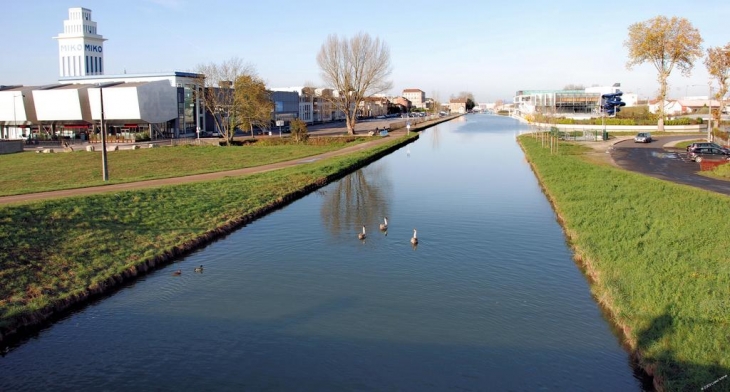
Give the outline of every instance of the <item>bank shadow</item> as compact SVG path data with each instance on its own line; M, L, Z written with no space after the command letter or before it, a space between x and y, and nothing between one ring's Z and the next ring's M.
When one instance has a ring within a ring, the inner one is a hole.
M678 325L692 323L712 323L711 321L695 320L686 320L673 315L668 306L659 316L654 317L646 328L637 333L637 345L638 353L632 353L632 360L635 366L643 368L653 377L653 385L644 384L644 390L681 391L730 391L730 369L719 364L698 364L678 359L677 353L671 348L655 349L666 336L673 334Z

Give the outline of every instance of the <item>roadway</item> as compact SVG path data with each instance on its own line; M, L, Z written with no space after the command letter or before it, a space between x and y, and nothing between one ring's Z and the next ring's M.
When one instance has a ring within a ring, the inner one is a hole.
M701 170L699 164L686 159L686 150L673 147L676 142L686 140L700 140L701 136L666 136L656 137L652 143L634 143L632 138L615 143L609 151L614 163L621 168L665 180L696 187L724 194L730 196L730 181L715 179L696 174Z

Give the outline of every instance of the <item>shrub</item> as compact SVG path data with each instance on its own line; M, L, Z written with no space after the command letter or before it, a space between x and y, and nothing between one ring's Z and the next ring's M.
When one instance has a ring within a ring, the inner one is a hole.
M291 138L294 142L298 143L302 143L306 142L309 137L306 123L300 119L293 119L290 124L291 134Z

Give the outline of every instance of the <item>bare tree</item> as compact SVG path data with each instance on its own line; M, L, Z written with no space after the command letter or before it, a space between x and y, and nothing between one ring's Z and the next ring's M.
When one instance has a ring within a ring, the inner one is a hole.
M234 103L233 84L241 75L255 75L255 69L251 64L245 63L240 58L234 57L219 64L213 63L205 64L201 64L196 67L196 72L203 75L202 80L199 81L199 85L204 86L201 92L201 100L207 112L211 113L213 118L215 129L219 131L225 139L228 145L234 136L235 126L233 119L233 115L235 112Z
M585 88L583 85L579 84L568 84L562 88L564 89L562 90L585 90Z
M466 101L466 111L470 111L476 106L476 102L472 93L467 91L463 91L458 94L458 98L461 99L465 99Z
M724 109L724 98L728 91L728 80L730 77L730 42L723 47L713 47L707 49L707 55L704 62L711 77L712 77L719 83L719 89L715 96L719 102L719 107L717 113L714 113L715 121L719 129L721 124L721 116Z
M366 33L361 32L349 39L339 37L334 34L330 35L322 46L317 56L317 61L321 71L321 76L325 84L337 93L326 99L345 114L347 130L349 134L355 134L356 116L357 110L361 102L366 98L377 94L386 92L392 88L392 83L387 79L391 72L390 50L386 43L377 38L373 39Z
M658 126L657 130L661 133L664 129L664 103L667 93L667 79L675 66L685 76L690 75L694 60L702 56L702 51L701 47L702 39L698 30L685 18L657 16L646 21L633 24L629 27L629 38L623 43L629 49L629 60L626 67L630 69L635 65L648 62L654 65L658 72L658 80L660 84L659 101L660 99Z
M248 74L239 76L236 80L234 86L234 112L233 116L235 125L245 129L249 129L253 138L254 132L253 130L254 126L258 127L264 130L268 130L271 124L274 107L270 93L266 88L264 81L257 76Z

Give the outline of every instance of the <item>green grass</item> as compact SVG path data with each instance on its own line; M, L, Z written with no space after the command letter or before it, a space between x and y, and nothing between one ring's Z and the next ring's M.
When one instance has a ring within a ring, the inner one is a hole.
M300 158L340 149L346 146L366 141L366 138L336 138L312 138L312 142L305 144L283 144L279 142L258 142L243 146L220 147L216 146L169 146L151 149L127 150L108 152L109 181L105 184L122 183L221 171L257 166ZM39 154L28 152L0 155L0 196L103 185L101 152L76 151L67 153Z
M143 262L166 254L176 247L184 246L221 227L307 186L322 183L323 179L341 172L410 138L418 138L416 133L364 150L307 164L249 176L225 178L220 180L141 190L62 199L0 207L0 319L0 331L13 326L21 319L30 319L46 313L65 300L102 288L107 281L134 269ZM231 157L228 152L219 153L215 150L218 157ZM206 149L191 149L193 154L201 154ZM246 149L229 149L242 154Z
M587 273L592 277L592 291L597 300L606 306L618 326L624 330L628 343L640 353L642 366L654 371L667 390L698 390L704 385L730 372L730 258L728 248L730 233L730 197L660 180L608 166L592 164L581 159L584 148L561 143L560 154L553 155L532 137L524 136L519 140L553 202L578 257L585 264ZM728 388L727 384L718 389Z

